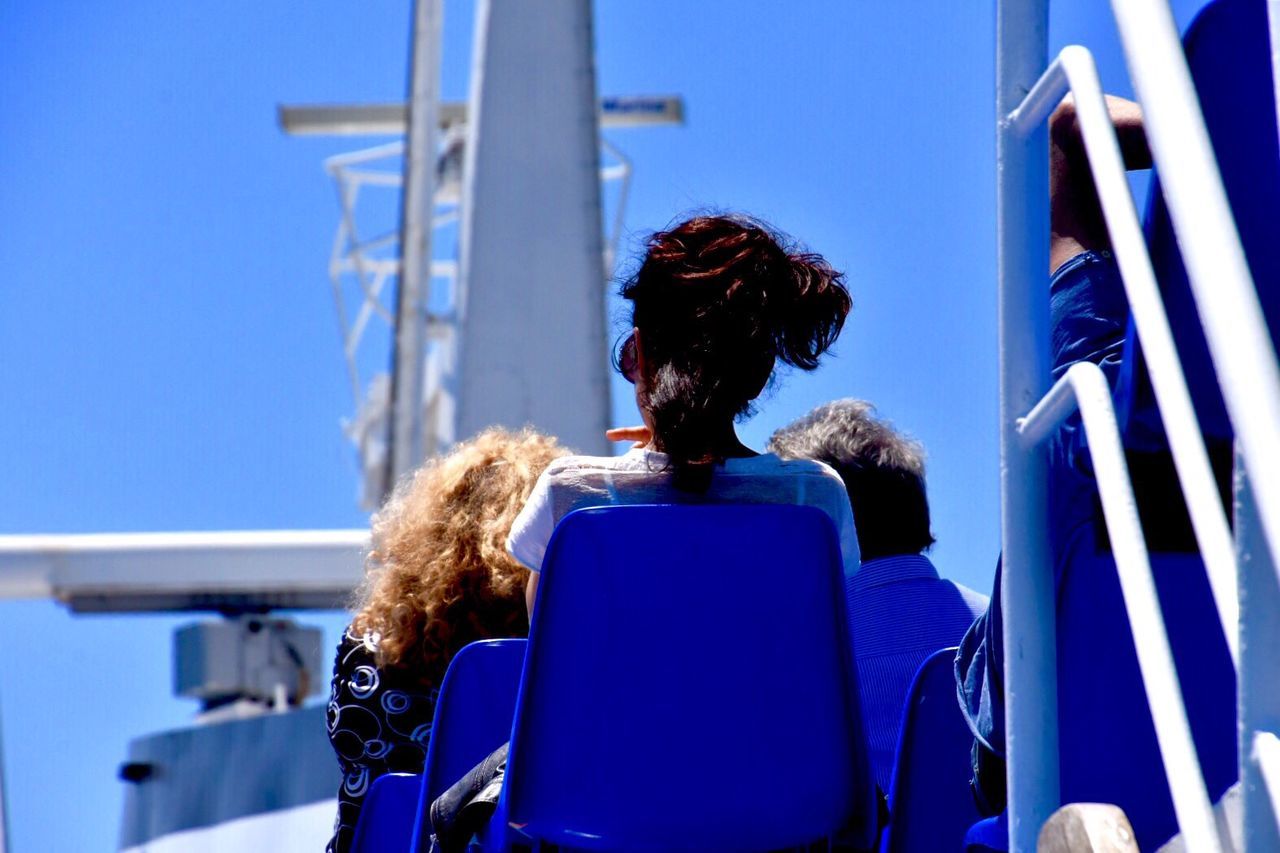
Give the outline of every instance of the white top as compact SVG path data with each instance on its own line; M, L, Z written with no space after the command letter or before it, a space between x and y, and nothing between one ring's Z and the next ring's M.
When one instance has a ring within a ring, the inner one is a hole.
M810 460L783 460L773 454L728 459L716 466L709 490L704 494L695 494L673 488L665 454L636 448L618 457L568 456L553 461L540 478L513 524L506 548L525 567L539 572L553 530L562 517L575 510L591 507L639 504L716 504L727 503L804 505L819 508L831 516L839 536L845 575L852 576L859 568L860 558L853 515L844 483L828 465Z

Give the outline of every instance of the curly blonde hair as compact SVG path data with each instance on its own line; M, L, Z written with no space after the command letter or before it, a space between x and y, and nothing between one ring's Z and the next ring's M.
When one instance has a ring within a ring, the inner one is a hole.
M352 629L355 634L375 637L377 665L404 668L414 673L424 685L439 685L450 659L467 643L485 638L527 636L528 622L523 593L529 573L505 550L510 527L549 462L568 453L555 439L527 429L514 433L492 427L421 467L412 477L401 482L372 521L372 542Z

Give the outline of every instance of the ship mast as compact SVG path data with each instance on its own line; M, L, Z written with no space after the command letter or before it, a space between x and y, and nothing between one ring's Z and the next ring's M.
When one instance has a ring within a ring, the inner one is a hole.
M384 489L389 490L395 482L416 468L423 459L422 406L427 304L431 278L431 240L437 143L442 17L442 0L415 0L410 67L407 144L404 159L404 182L401 213L401 265L396 302L392 366L390 438Z

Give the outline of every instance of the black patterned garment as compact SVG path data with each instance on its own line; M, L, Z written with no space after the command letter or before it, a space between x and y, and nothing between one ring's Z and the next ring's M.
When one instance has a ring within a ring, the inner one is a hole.
M376 635L355 636L348 627L338 647L327 715L329 737L344 777L338 793L338 810L334 834L326 849L330 853L345 853L350 849L363 800L374 780L387 772L421 773L424 766L438 690L428 689L402 669L378 669L374 657L377 647Z

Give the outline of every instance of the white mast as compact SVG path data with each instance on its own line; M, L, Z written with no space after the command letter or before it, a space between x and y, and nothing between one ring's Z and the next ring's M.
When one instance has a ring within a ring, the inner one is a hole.
M549 4L497 3L481 0L477 13L464 176L459 292L461 326L458 383L467 392L458 396L458 435L467 436L493 423L513 427L530 424L584 453L609 453L603 434L610 412L604 297L605 281L591 8L589 0L570 0Z
M390 475L384 484L389 490L399 478L416 468L423 456L422 427L423 380L426 326L426 307L431 275L430 238L434 208L434 188L442 17L441 0L416 0L413 23L407 144L401 222L401 266L398 286L391 396Z

